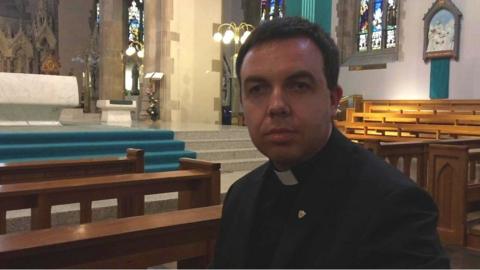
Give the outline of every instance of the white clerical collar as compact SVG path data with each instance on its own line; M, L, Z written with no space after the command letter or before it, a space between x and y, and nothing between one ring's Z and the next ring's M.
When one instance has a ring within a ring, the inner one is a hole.
M279 179L283 185L290 186L295 185L299 183L295 176L292 172L291 170L284 171L280 171L274 170L274 171Z

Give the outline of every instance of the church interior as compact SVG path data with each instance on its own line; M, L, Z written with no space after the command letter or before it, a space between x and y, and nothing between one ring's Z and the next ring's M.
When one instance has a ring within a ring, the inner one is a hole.
M263 22L277 17L300 16L321 26L337 43L340 54L339 84L344 91L333 123L347 138L371 151L404 173L431 195L439 209L438 233L454 268L480 268L480 91L475 74L480 74L480 52L480 0L85 0L1 0L0 5L0 268L203 268L209 266L219 225L222 199L233 182L268 160L252 143L245 123L234 62L240 47L251 32Z

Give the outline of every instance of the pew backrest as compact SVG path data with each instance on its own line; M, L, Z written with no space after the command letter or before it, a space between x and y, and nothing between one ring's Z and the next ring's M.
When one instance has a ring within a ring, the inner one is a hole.
M363 100L363 112L353 109L348 109L345 123L340 124L344 129L346 134L351 134L357 137L356 140L370 139L375 136L379 139L388 138L388 141L403 141L406 139L437 139L456 138L468 136L480 136L479 125L480 127L480 100Z
M79 177L102 176L132 173L140 173L144 172L144 150L129 148L125 157L114 157L96 158L73 160L59 160L12 163L6 163L0 164L0 185L37 182L38 181L46 181ZM91 222L92 208L90 200L83 200L79 202L80 204L80 222L83 223ZM6 207L0 207L0 234L6 233ZM118 204L119 208L126 209L131 208L134 203L131 198L119 198ZM32 217L37 215L36 210L32 210ZM32 223L32 228L38 226Z
M442 112L447 112L451 113L456 112L476 114L476 113L480 112L480 100L363 100L363 112L431 112L435 113Z
M0 184L6 184L26 182L39 181L93 176L110 175L126 173L140 173L144 171L144 150L129 148L125 157L115 157L95 158L72 160L59 160L11 163L4 163L0 164Z
M128 207L118 207L117 212L118 217L126 217L144 214L144 195L172 192L178 192L188 194L188 196L179 196L179 207L182 209L220 204L219 164L198 161L184 158L180 160L183 167L192 169L153 173L138 173L103 176L63 179L3 185L0 186L0 209L3 211L27 208L32 208L32 229L39 229L51 227L51 206L86 201L101 200L114 198L123 199L129 202Z
M422 188L427 189L428 157L428 146L431 144L438 144L461 145L468 146L468 148L480 148L480 138L472 138L468 139L431 140L404 142L381 142L377 140L367 140L362 143L363 147L373 152L377 155L385 159L395 167L399 168L403 173L415 181ZM475 171L470 171L470 178L475 178ZM403 160L403 166L399 166L399 161ZM413 170L411 164L416 164ZM474 168L472 165L470 168Z
M169 262L189 260L193 264L185 265L179 264L179 267L198 268L206 268L213 255L208 243L214 241L218 232L221 213L221 205L209 207L189 209L156 214L104 221L93 223L46 229L16 234L0 235L0 268L145 268Z

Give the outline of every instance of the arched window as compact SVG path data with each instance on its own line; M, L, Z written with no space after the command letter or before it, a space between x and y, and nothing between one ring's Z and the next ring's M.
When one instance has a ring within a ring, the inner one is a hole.
M142 71L144 52L144 0L127 0L127 48L125 52L127 56L125 60L125 89L127 95L139 95L141 85Z
M357 50L360 52L375 51L392 48L396 48L397 36L397 0L361 0L359 1Z
M260 21L271 20L274 18L280 17L280 18L284 16L285 12L285 1L283 0L261 0L261 13L260 11L261 16Z
M339 25L337 33L337 38L341 53L342 63L346 65L358 65L381 64L396 61L398 58L399 38L399 12L400 14L399 0L345 0L339 2L337 9L337 14L339 18Z
M144 5L143 0L130 0L128 8L128 19L127 23L128 27L128 48L132 47L137 52L141 50L144 42L144 32L143 34L144 26Z
M99 0L96 0L96 5L95 3L96 9L96 24L99 25L100 21L100 4Z

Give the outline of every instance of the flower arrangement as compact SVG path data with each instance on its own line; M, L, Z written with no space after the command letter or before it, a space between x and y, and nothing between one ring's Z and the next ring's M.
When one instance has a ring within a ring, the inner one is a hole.
M156 121L159 119L159 113L157 107L157 105L159 101L155 97L156 90L150 85L151 86L147 87L145 92L148 98L149 104L148 108L146 110L147 114L149 115L151 120L155 122Z

